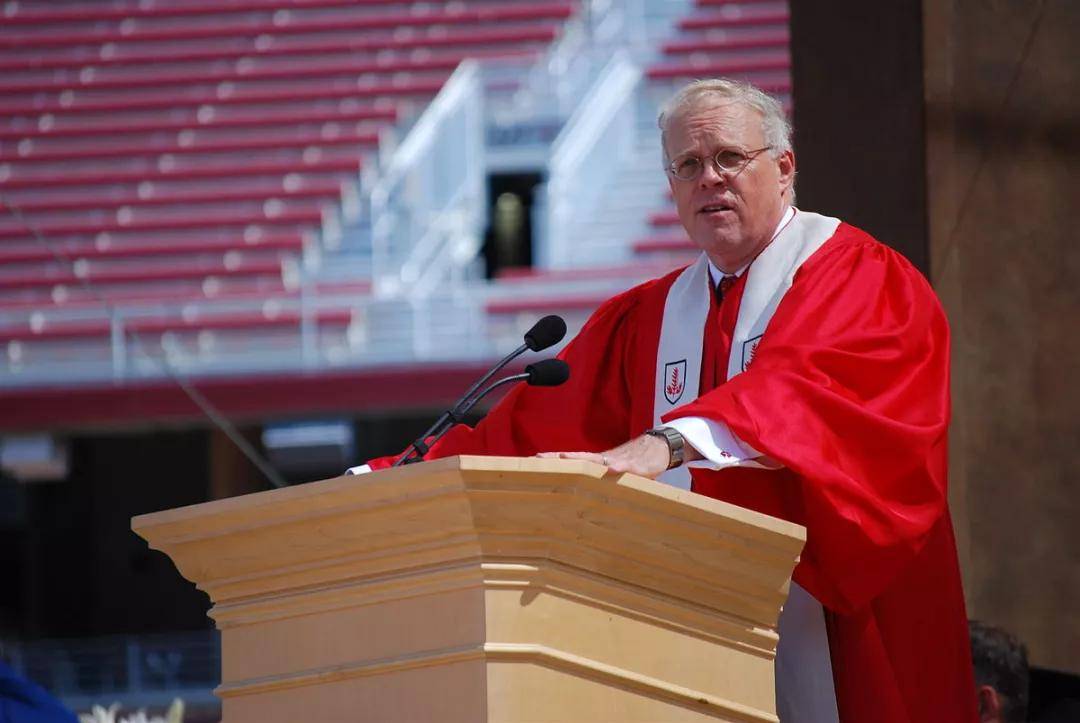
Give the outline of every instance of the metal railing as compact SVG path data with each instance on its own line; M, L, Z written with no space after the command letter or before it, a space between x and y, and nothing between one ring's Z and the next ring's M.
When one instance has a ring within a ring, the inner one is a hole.
M476 62L466 61L460 65L393 154L370 193L368 217L372 224L372 263L376 293L426 295L439 281L472 261L482 241L487 206L484 157L483 90Z
M546 141L532 137L531 129L560 127L587 96L598 75L616 51L628 52L634 58L640 58L647 44L648 4L672 0L584 0L575 16L566 22L558 39L547 49L542 58L524 72L507 64L487 64L483 66L487 96L489 143L496 146L520 144L521 139Z
M182 633L74 639L43 640L20 643L4 649L9 662L17 672L48 690L73 710L84 710L95 704L106 706L116 701L128 706L166 705L176 696L190 703L214 703L213 690L221 680L219 634L214 630Z
M308 293L286 298L203 301L169 305L144 305L33 312L44 333L6 342L0 358L0 388L55 383L121 382L169 377L174 374L201 375L305 369L338 369L440 359L472 361L492 354L484 329L483 293L439 288L426 298L380 297L358 292L351 294ZM74 337L62 334L50 338L47 330L77 323L93 323L98 332Z
M572 226L590 211L600 193L618 173L620 160L634 151L636 140L636 90L642 76L640 69L624 54L618 53L606 66L581 104L562 130L552 147L548 181L538 193L535 214L539 224L536 236L538 242L534 251L538 267L553 268L562 260L574 258L569 246Z

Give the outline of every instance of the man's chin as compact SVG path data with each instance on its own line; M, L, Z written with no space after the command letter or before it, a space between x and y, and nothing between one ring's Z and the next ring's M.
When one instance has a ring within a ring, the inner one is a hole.
M728 272L734 272L743 265L742 260L748 256L749 246L743 239L712 235L705 239L694 239L696 245L707 254L712 261L722 270Z
M713 231L707 234L699 234L693 238L697 246L711 255L714 254L720 254L725 256L738 255L740 250L744 248L746 244L740 237L734 234L724 234Z

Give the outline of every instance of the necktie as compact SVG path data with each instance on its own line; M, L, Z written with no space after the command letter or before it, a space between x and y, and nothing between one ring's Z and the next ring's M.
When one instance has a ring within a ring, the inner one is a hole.
M716 289L717 301L721 303L726 294L735 283L738 278L735 274L724 275L717 285Z

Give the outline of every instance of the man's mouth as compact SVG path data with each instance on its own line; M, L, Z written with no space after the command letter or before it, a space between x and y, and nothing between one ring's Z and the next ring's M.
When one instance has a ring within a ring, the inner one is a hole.
M723 203L714 203L703 206L699 209L699 213L705 214L732 211L733 207L729 204Z

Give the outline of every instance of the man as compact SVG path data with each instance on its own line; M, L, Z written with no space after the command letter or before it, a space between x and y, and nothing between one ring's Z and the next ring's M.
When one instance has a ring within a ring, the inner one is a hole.
M1029 681L1029 669L1026 648L1021 642L1004 630L972 620L969 624L971 649L976 687L975 691L980 723L1022 723L1027 720Z
M809 536L780 622L776 697L781 721L908 722L973 721L972 680L964 607L946 498L946 431L948 416L948 331L945 318L925 279L902 257L850 225L792 208L795 161L787 121L778 102L749 85L723 80L694 82L679 92L660 116L665 166L682 225L704 253L695 264L621 294L602 305L562 354L573 370L569 383L551 390L520 387L509 394L476 429L457 426L431 451L430 458L467 453L552 456L592 460L612 468L691 487L694 491L807 526Z

